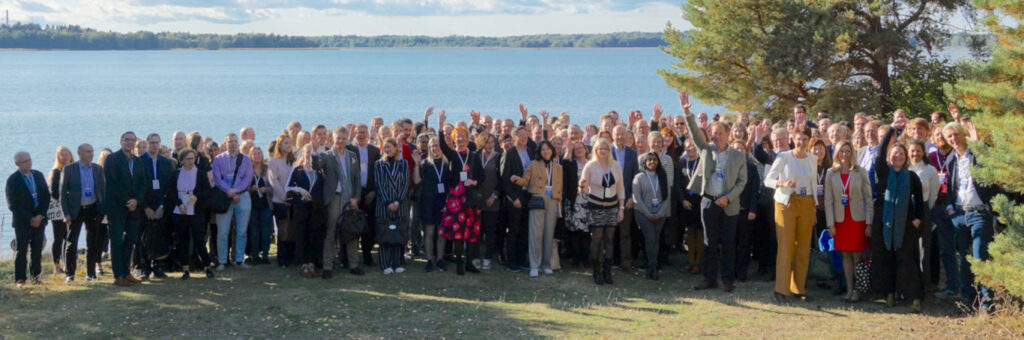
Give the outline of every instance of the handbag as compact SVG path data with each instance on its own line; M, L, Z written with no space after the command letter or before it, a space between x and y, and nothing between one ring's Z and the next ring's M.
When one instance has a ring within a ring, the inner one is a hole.
M209 197L206 201L206 207L212 212L216 214L222 214L227 212L231 206L232 200L228 197L227 193L223 191L218 187L214 186ZM232 177L232 183L237 178L237 174L242 162L243 157L240 153L236 158L235 166L235 170Z
M865 259L857 263L855 267L854 289L859 292L864 293L870 292L870 275L871 259Z
M50 200L49 206L47 212L47 219L52 221L56 221L63 220L64 216L61 205L60 201L54 200Z
M475 210L483 209L485 206L487 197L485 197L481 191L476 187L474 187L466 189L465 195L466 199L464 205L465 206L471 209L477 209Z
M336 226L337 234L338 232L341 239L348 238L349 239L363 235L366 231L366 215L362 210L350 208L347 204L341 216L337 219Z
M162 260L168 257L171 253L171 248L166 236L167 235L166 226L162 221L147 221L142 237L143 244L145 244L146 250L151 259L158 260Z
M409 234L406 226L399 220L389 220L382 220L377 226L377 243L381 245L400 246L404 246L408 241L408 236Z
M545 205L543 197L539 196L531 196L529 200L527 205L529 209L533 210L534 209L544 209Z

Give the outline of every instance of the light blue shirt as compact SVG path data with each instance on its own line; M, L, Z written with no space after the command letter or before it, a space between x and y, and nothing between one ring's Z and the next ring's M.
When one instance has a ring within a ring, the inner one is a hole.
M79 163L79 167L81 187L81 205L85 206L93 204L97 201L94 179L91 164L87 164Z

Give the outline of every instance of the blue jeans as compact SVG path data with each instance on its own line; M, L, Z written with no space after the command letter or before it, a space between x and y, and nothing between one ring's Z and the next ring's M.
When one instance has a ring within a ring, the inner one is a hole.
M988 246L994 238L993 217L989 211L964 211L957 207L951 218L955 235L956 245L960 256L960 270L961 296L967 301L973 305L977 297L977 293L974 288L974 276L970 264L967 260L968 255L980 260L989 260ZM991 299L991 293L987 287L979 285L982 306L987 307Z
M272 219L272 209L268 207L263 209L252 209L250 216L248 244L250 249L250 256L253 257L259 256L263 259L267 259L269 254L271 230L273 222Z
M932 221L937 227L935 231L938 241L940 253L940 259L942 266L946 273L946 280L945 289L957 293L960 289L960 272L957 263L956 241L951 218L946 212L946 205L938 204L934 206L931 212Z
M244 251L246 247L248 225L251 208L251 203L249 193L241 193L239 202L235 203L233 202L226 213L216 215L217 231L217 250L218 260L220 264L225 264L228 260L228 238L231 228L231 220L234 216L236 226L235 243L235 251L234 262L242 262L244 259Z

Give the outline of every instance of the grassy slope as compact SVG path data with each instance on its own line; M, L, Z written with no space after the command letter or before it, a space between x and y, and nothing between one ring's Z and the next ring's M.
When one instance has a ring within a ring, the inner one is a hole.
M108 274L103 282L67 287L46 273L48 286L14 290L12 261L0 262L0 338L200 337L204 338L289 336L308 337L342 336L357 337L405 336L416 337L631 337L712 337L743 338L827 336L841 338L973 338L983 334L1004 339L1012 334L992 319L957 316L956 308L943 302L926 301L924 315L909 314L906 304L887 311L879 302L845 305L822 290L811 289L815 302L781 306L770 303L772 284L758 281L740 284L733 295L719 291L697 292L689 289L699 277L667 269L658 283L616 272L616 285L596 287L583 269L557 272L554 276L531 279L525 275L496 271L458 278L454 273L422 273L419 261L404 275L385 277L376 271L360 278L343 273L330 280L300 278L296 269L261 266L248 270L230 269L211 281L199 275L186 283L178 280L179 274L127 289L114 287Z

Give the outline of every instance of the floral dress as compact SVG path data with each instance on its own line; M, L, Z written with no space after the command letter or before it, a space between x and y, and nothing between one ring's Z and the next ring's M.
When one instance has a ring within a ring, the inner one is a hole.
M467 196L467 188L461 177L462 172L467 174L466 178L481 182L484 178L483 170L477 155L466 150L462 151L457 151L449 147L439 130L439 142L441 149L448 161L449 167L443 177L447 193L439 231L440 236L451 240L475 243L479 241L481 234L481 210L468 208L465 203Z

